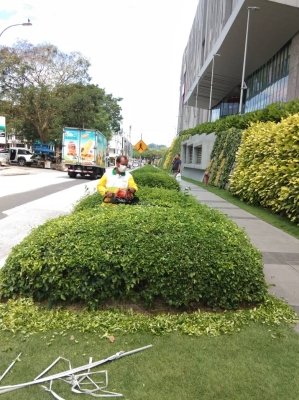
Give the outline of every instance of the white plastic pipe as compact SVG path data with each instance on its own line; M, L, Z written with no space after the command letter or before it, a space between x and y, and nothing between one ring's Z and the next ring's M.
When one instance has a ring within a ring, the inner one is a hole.
M133 350L127 352L121 351L105 359L90 363L83 366L72 369L53 375L38 379L34 380L33 381L15 385L5 386L0 387L0 394L2 394L34 385L65 377L69 375L75 374L82 371L96 367L109 361L112 361L122 357L136 353L147 349L152 347L152 345L149 345Z

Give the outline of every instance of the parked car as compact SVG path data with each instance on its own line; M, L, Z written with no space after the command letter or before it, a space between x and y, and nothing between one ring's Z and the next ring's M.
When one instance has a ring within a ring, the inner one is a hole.
M4 150L0 150L0 166L7 165L9 160L9 150L7 149L2 149Z
M32 163L31 158L33 154L31 151L25 148L11 147L9 149L5 149L0 151L2 158L6 158L7 162L7 163L11 164L16 163L21 166L26 166L24 165L30 166Z

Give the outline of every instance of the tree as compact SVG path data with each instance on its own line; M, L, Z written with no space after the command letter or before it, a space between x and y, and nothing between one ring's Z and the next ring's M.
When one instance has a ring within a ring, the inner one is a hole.
M140 158L140 156L145 159L149 159L152 160L162 158L165 153L166 153L167 149L167 147L160 149L148 149L143 152L140 154L137 150L133 149L133 157L136 158Z
M119 130L121 119L122 121L121 108L118 103L123 99L119 98L115 98L110 94L106 94L104 89L102 89L95 85L72 84L72 85L59 87L58 93L60 100L59 106L61 110L59 117L55 119L55 125L59 127L61 133L61 126L72 126L82 128L87 127L93 129L97 129L106 136L108 140L111 138L111 133Z
M151 142L148 146L149 149L162 149L162 148L166 149L168 147L165 145L160 145L152 143Z
M56 46L48 44L34 46L25 41L21 41L12 47L2 47L0 51L0 70L1 98L0 107L1 113L7 116L9 120L13 122L13 127L32 139L39 139L44 143L50 140L61 138L62 126L68 126L87 127L93 129L98 129L109 138L110 132L119 129L121 118L121 109L118 103L121 99L115 97L94 85L89 84L90 78L88 74L89 62L80 53L74 52L70 54L61 53Z
M1 79L2 89L6 95L12 92L15 96L21 88L32 86L38 87L42 86L46 86L53 89L59 85L67 85L73 83L88 83L91 79L88 74L88 69L90 65L89 61L82 56L80 52L74 52L66 54L58 50L56 46L49 44L42 44L35 46L25 41L19 41L12 47L2 47L1 52L0 66L2 73Z

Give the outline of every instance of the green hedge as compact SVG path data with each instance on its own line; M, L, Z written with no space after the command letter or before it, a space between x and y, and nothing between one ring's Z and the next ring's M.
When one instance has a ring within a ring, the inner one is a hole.
M210 172L209 184L216 186L220 188L224 189L228 187L230 175L235 161L237 151L240 144L242 135L242 131L235 128L231 128L227 131L218 133L215 141L211 155L211 159L210 164L208 167L208 171Z
M178 182L164 171L162 171L155 167L148 165L136 170L132 172L134 179L138 185L138 191L137 195L141 201L137 205L150 205L171 206L174 204L181 204L186 201L186 196L180 192L180 187ZM101 204L104 197L97 192L93 193L94 194L87 193L87 195L80 199L74 208L74 212L83 211L87 209L91 209L98 208Z
M247 202L255 204L260 204L271 209L275 212L288 217L293 222L299 223L299 158L298 154L299 150L299 114L295 114L285 119L278 123L273 122L252 124L244 133L242 139L242 143L239 149L237 159L237 166L232 176L230 188L231 192Z
M187 140L190 135L183 134L181 135L176 137L173 141L169 149L167 150L162 158L159 163L158 166L169 172L173 171L172 170L172 161L175 155L179 153L180 155L181 153L181 145L184 140Z
M170 147L159 164L163 169L170 171L171 169L171 161L176 153L181 153L181 145L182 141L186 140L193 135L206 133L207 134L212 133L224 135L232 129L238 131L247 129L252 123L271 121L277 123L283 118L299 113L299 98L288 102L275 103L268 105L265 109L259 110L241 115L231 115L213 122L208 122L200 124L193 128L182 131L179 134L173 141ZM221 188L225 187L227 184L227 176L230 172L226 171L231 167L227 165L228 166L224 166L223 177L218 181ZM235 153L232 149L230 157L235 158ZM212 180L217 178L218 167L215 175Z
M75 206L74 207L74 211L78 212L83 211L87 209L91 209L99 207L102 204L103 196L97 191L92 194L88 194L79 200Z
M183 206L178 202L171 207L126 206L108 207L97 207L49 221L35 230L20 244L14 247L0 273L0 291L2 298L9 297L27 296L39 300L62 301L83 301L94 307L101 301L112 299L126 299L143 301L149 303L156 299L160 299L173 306L189 306L196 303L213 307L234 308L244 303L258 302L262 300L267 291L260 254L250 243L244 232L219 212L195 202L191 197L185 196L188 207ZM177 191L164 191L171 192L176 196Z
M155 187L160 188L173 189L179 191L180 189L180 184L171 176L164 171L152 166L148 165L132 172L135 181L138 187L140 186Z
M185 130L180 132L180 135L189 137L191 135L206 133L217 133L229 130L230 128L234 128L243 130L250 126L251 123L272 121L277 123L283 118L285 118L289 115L295 114L299 112L299 100L297 99L285 103L285 102L274 103L269 105L263 109L241 115L231 115L213 122L209 122L203 123L191 129Z
M157 173L158 174L162 172L161 170L151 165L148 164L140 168L132 170L131 173L134 177L135 176L141 175L147 172L153 173Z
M199 207L202 211L202 207L198 201L194 197L178 191L160 188L151 188L146 186L144 187L140 186L138 191L138 195L140 202L133 207L139 206L150 205L164 207L172 207L175 205L179 205L183 207L193 207L193 213L194 211L194 207ZM97 192L86 196L79 201L74 207L74 211L78 212L83 211L89 209L96 209L101 206L103 197Z
M0 273L0 297L5 298L24 296L32 297L37 300L62 301L83 301L91 307L96 307L99 302L111 299L137 300L147 303L160 299L173 306L190 306L195 303L212 307L235 308L240 305L262 301L267 291L264 278L260 252L252 246L244 232L222 214L198 202L194 197L175 189L148 187L153 181L178 185L175 179L164 172L150 166L136 170L133 174L139 185L140 204L133 206L120 205L113 207L101 206L102 197L97 193L84 197L75 207L73 213L47 222L35 230L20 244L14 247Z

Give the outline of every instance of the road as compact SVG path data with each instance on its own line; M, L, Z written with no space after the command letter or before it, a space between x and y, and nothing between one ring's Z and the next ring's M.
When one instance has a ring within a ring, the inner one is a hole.
M70 179L66 172L52 170L32 168L23 168L16 166L10 166L8 169L0 168L0 268L4 265L5 261L13 246L19 243L30 233L32 229L44 223L46 220L70 213L77 201L85 195L87 190L90 194L95 190L98 180L91 180L78 176L77 179Z
M77 179L70 179L66 172L61 172L39 169L37 173L36 169L32 171L28 168L26 169L13 166L6 171L4 170L0 171L0 219L7 217L7 213L5 211L25 204L30 202L47 196L77 185L81 185L90 182L90 180L79 176Z

